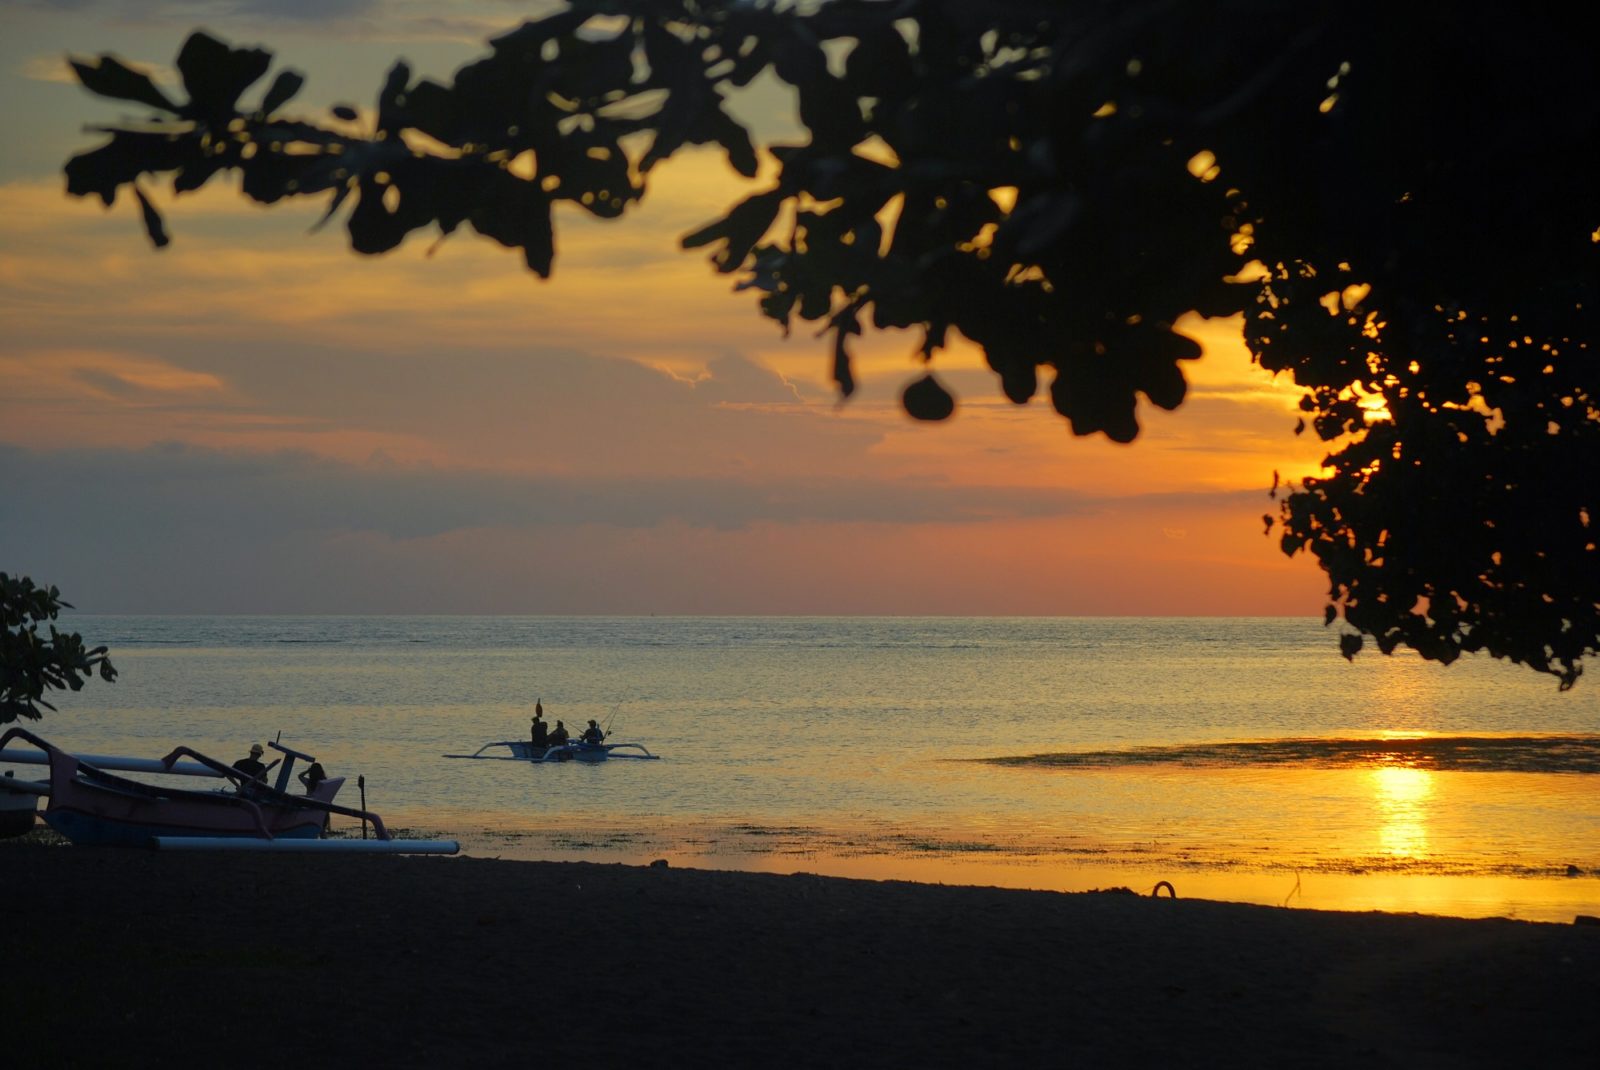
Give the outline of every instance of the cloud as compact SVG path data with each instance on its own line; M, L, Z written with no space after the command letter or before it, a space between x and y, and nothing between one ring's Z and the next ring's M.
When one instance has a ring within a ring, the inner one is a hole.
M289 21L336 21L377 12L381 7L377 0L234 0L230 3L220 3L216 0L201 5L207 8L222 7L229 16Z
M73 85L77 85L77 79L65 58L61 56L37 56L24 61L18 72L23 78L34 81Z
M376 13L383 8L379 0L5 0L0 7L71 14L82 17L134 24L212 20L259 20L271 22L335 22Z
M223 390L223 383L216 375L184 369L164 360L123 352L77 349L43 349L14 354L0 353L0 378L6 381L14 399L37 403L54 397L87 395L115 399L168 400L176 396L209 395Z
M1286 435L1293 418L1239 351L1212 363L1238 326L1209 322L1191 400L1175 415L1140 406L1145 432L1134 449L1073 437L1042 396L1025 409L1009 406L972 346L941 353L935 366L962 395L957 418L935 428L909 421L895 399L919 368L914 331L860 340L857 395L842 406L828 377L828 345L799 323L791 341L678 240L766 182L734 179L719 150L689 152L656 170L647 198L614 224L562 207L555 279L541 284L512 252L466 234L436 247L426 233L380 259L355 257L338 226L306 236L325 202L308 200L267 211L240 198L235 175L182 198L149 181L176 241L160 254L148 248L132 197L108 210L62 193L59 162L97 140L80 132L85 115L125 111L72 90L12 78L28 105L17 110L19 152L6 173L32 177L0 186L0 444L0 567L40 562L122 592L124 607L262 610L362 608L649 611L655 597L689 611L1108 611L1114 586L1157 588L1112 562L1223 559L1219 534L1243 514L1250 534L1286 445L1309 456L1318 444ZM261 40L313 77L297 106L369 100L398 50L431 75L483 54L482 38L550 7L481 0L214 0L73 0L32 5L11 43L14 64L65 47L167 57L197 23L240 44ZM793 107L768 85L746 103L775 112ZM61 78L55 59L26 64L29 77Z
M0 0L0 12L10 9L120 28L173 28L184 30L203 24L227 35L242 29L285 32L321 32L337 27L346 43L357 41L449 43L482 49L487 39L510 30L525 19L540 17L564 6L558 0L524 3L505 3L494 0Z
M223 451L166 443L134 451L104 449L42 451L0 446L0 468L11 504L0 520L13 546L53 527L103 531L114 517L115 539L146 536L181 538L185 532L230 538L263 538L293 532L371 532L395 539L426 538L458 530L596 524L635 529L673 522L693 527L737 529L763 522L961 523L1004 518L1082 515L1103 506L1082 496L1021 488L989 488L876 480L854 476L750 481L732 477L610 478L511 474L383 463L355 465L290 451L267 454Z
M56 179L0 186L0 270L60 295L93 284L97 303L120 321L138 324L181 316L198 328L234 334L243 326L318 330L322 338L371 348L416 337L421 331L472 337L475 342L513 346L534 337L551 344L625 355L692 373L729 347L745 352L777 342L780 330L757 316L749 295L730 296L727 281L709 270L700 256L678 252L674 186L661 187L647 206L616 223L594 224L576 210L556 212L560 244L554 280L543 284L526 271L518 254L471 235L455 237L434 248L428 234L381 258L355 257L338 225L310 238L305 233L325 205L325 198L295 201L268 212L240 198L232 176L223 176L199 193L173 198L154 183L147 187L166 216L175 244L159 253L149 250L131 198L122 198L109 213L84 200L65 198ZM821 342L807 346L817 369L826 368ZM45 311L64 309L75 326L68 302L53 300Z
M290 447L354 461L380 449L398 460L491 470L537 471L598 478L621 472L640 479L672 476L817 477L858 468L886 431L876 421L839 417L827 403L810 402L778 375L732 352L713 358L702 376L692 381L636 362L557 349L440 351L429 338L404 349L370 352L247 334L221 346L204 337L163 337L164 357L108 348L0 347L0 370L11 392L0 404L0 441L56 447L83 444L141 446L161 439L262 450Z
M25 61L17 71L23 78L33 81L75 86L81 84L66 55L35 56ZM142 62L121 58L123 65L133 70L146 74L158 85L177 89L181 84L181 79L175 68L162 65ZM72 56L76 60L93 63L93 58L87 59L81 56Z
M306 238L297 225L315 212L262 212L227 191L183 199L179 219L192 225L176 246L156 254L143 245L130 205L108 215L38 183L0 186L0 280L20 309L0 355L75 349L128 353L227 384L163 424L146 410L74 401L69 412L31 408L0 424L0 440L55 446L75 444L140 445L170 437L216 447L297 448L354 461L381 449L401 461L589 475L704 475L788 478L870 468L879 476L968 484L1054 486L1113 496L1132 486L1147 490L1266 488L1275 469L1293 478L1316 470L1325 448L1310 435L1292 436L1294 392L1275 389L1238 344L1237 324L1205 322L1207 356L1186 366L1197 388L1175 414L1141 403L1142 437L1132 449L1073 436L1043 395L1026 407L1011 406L973 352L942 354L936 368L961 398L956 419L935 427L914 424L899 410L898 390L920 371L905 337L881 342L886 355L864 363L859 393L843 406L826 378L826 346L806 334L788 341L694 257L657 258L673 239L665 220L685 211L663 194L643 223L586 224L565 234L561 268L548 284L532 279L512 254L464 237L428 261L415 247L378 260L353 257L337 233Z
M648 479L530 476L385 463L349 464L292 452L253 454L169 444L138 450L41 451L0 446L0 538L8 569L58 584L85 610L101 612L738 612L1040 613L1305 611L1284 596L1287 565L1265 542L1246 540L1253 505L1241 496L1193 493L1109 500L1036 488L978 488L842 476L829 480ZM1192 537L1174 542L1159 531L1169 519L1188 525Z

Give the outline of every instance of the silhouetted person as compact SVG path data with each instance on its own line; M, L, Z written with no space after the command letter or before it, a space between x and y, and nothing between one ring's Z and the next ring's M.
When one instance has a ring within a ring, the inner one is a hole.
M549 745L549 726L542 718L542 707L536 706L536 713L532 721L531 730L531 745L536 748L543 748Z
M550 747L564 746L569 742L569 735L562 720L557 720L555 728L549 732L548 742Z
M314 794L322 782L327 779L327 775L319 762L313 761L308 768L299 774L298 778L305 787L307 796Z
M598 725L596 720L592 719L588 721L588 726L584 731L580 737L583 742L593 744L598 744L604 741L605 735L603 731Z
M264 752L264 748L258 743L251 746L248 757L242 758L233 763L233 768L257 780L265 780L266 767L260 759Z
M319 787L327 778L327 774L319 762L312 761L308 768L299 773L298 778L305 788L307 796L314 795ZM323 812L322 833L325 837L331 821L331 812Z

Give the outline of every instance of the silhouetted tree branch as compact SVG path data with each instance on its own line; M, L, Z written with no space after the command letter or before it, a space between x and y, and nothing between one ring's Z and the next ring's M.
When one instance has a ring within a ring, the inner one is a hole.
M39 588L28 577L12 577L0 571L0 725L22 718L37 720L42 716L38 707L55 710L43 697L47 690L78 690L97 672L104 681L114 681L117 674L108 657L106 646L87 648L79 634L58 632L53 623L48 626L48 639L38 635L39 624L56 619L61 608L72 608L61 599L57 587Z
M1330 578L1328 622L1343 614L1347 657L1370 635L1385 653L1403 644L1442 662L1479 649L1555 674L1569 688L1600 643L1600 569L1594 528L1600 484L1600 403L1591 337L1597 285L1600 80L1575 14L1471 4L1437 14L1421 5L1075 0L837 0L827 2L589 0L500 36L447 86L393 66L368 131L355 133L353 108L320 123L280 115L303 78L283 70L253 107L238 98L268 72L271 55L194 34L177 59L189 100L180 103L112 56L74 65L87 88L158 112L67 164L69 192L112 200L132 187L153 242L166 244L165 226L136 183L143 174L172 173L179 193L235 168L255 201L323 194L359 253L386 252L418 228L472 229L523 253L530 269L547 277L556 251L551 205L563 199L612 218L643 194L652 166L688 145L719 145L737 172L753 180L763 151L777 161L777 177L683 240L759 295L761 312L789 329L796 316L833 335L834 380L851 393L850 339L866 330L912 329L930 363L955 330L980 346L1010 400L1028 403L1048 368L1050 401L1075 433L1134 439L1138 395L1170 410L1186 396L1181 366L1199 347L1170 329L1182 314L1243 315L1253 358L1304 388L1305 426L1330 444L1329 473L1288 489L1275 518L1285 552L1314 554ZM725 102L765 70L794 89L809 142L757 146ZM945 419L955 401L930 373L904 392L912 416Z

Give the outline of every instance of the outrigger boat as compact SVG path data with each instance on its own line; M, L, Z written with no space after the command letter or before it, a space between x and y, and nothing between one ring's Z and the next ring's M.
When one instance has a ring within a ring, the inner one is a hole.
M591 763L615 759L659 760L659 756L650 753L643 745L635 743L594 743L577 740L555 746L539 747L527 740L488 742L471 754L444 754L445 758L522 761L527 762L562 762L575 761ZM507 748L510 754L485 753L493 748Z
M232 849L277 845L282 849L311 849L311 840L321 849L456 853L454 841L394 840L378 814L333 803L346 778L325 778L307 795L288 791L295 759L315 760L274 740L268 744L284 756L273 785L182 745L160 760L72 754L19 727L0 735L0 763L49 764L49 780L34 782L8 776L0 785L0 794L48 797L44 821L76 845ZM209 791L178 788L115 775L107 769L216 778L226 781L226 787ZM372 824L376 841L320 840L330 814L340 814ZM13 740L31 744L37 751L6 749Z

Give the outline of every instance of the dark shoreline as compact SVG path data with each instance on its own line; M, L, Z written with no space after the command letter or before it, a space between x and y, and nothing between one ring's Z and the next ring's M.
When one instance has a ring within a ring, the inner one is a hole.
M23 1066L163 1065L196 1059L251 1066L528 1064L567 1060L589 1065L1191 1065L1400 1066L1588 1065L1594 1056L1593 990L1600 973L1600 927L1294 910L1106 892L1073 894L599 864L397 857L189 855L18 845L0 849L6 904L0 991L8 1053Z

